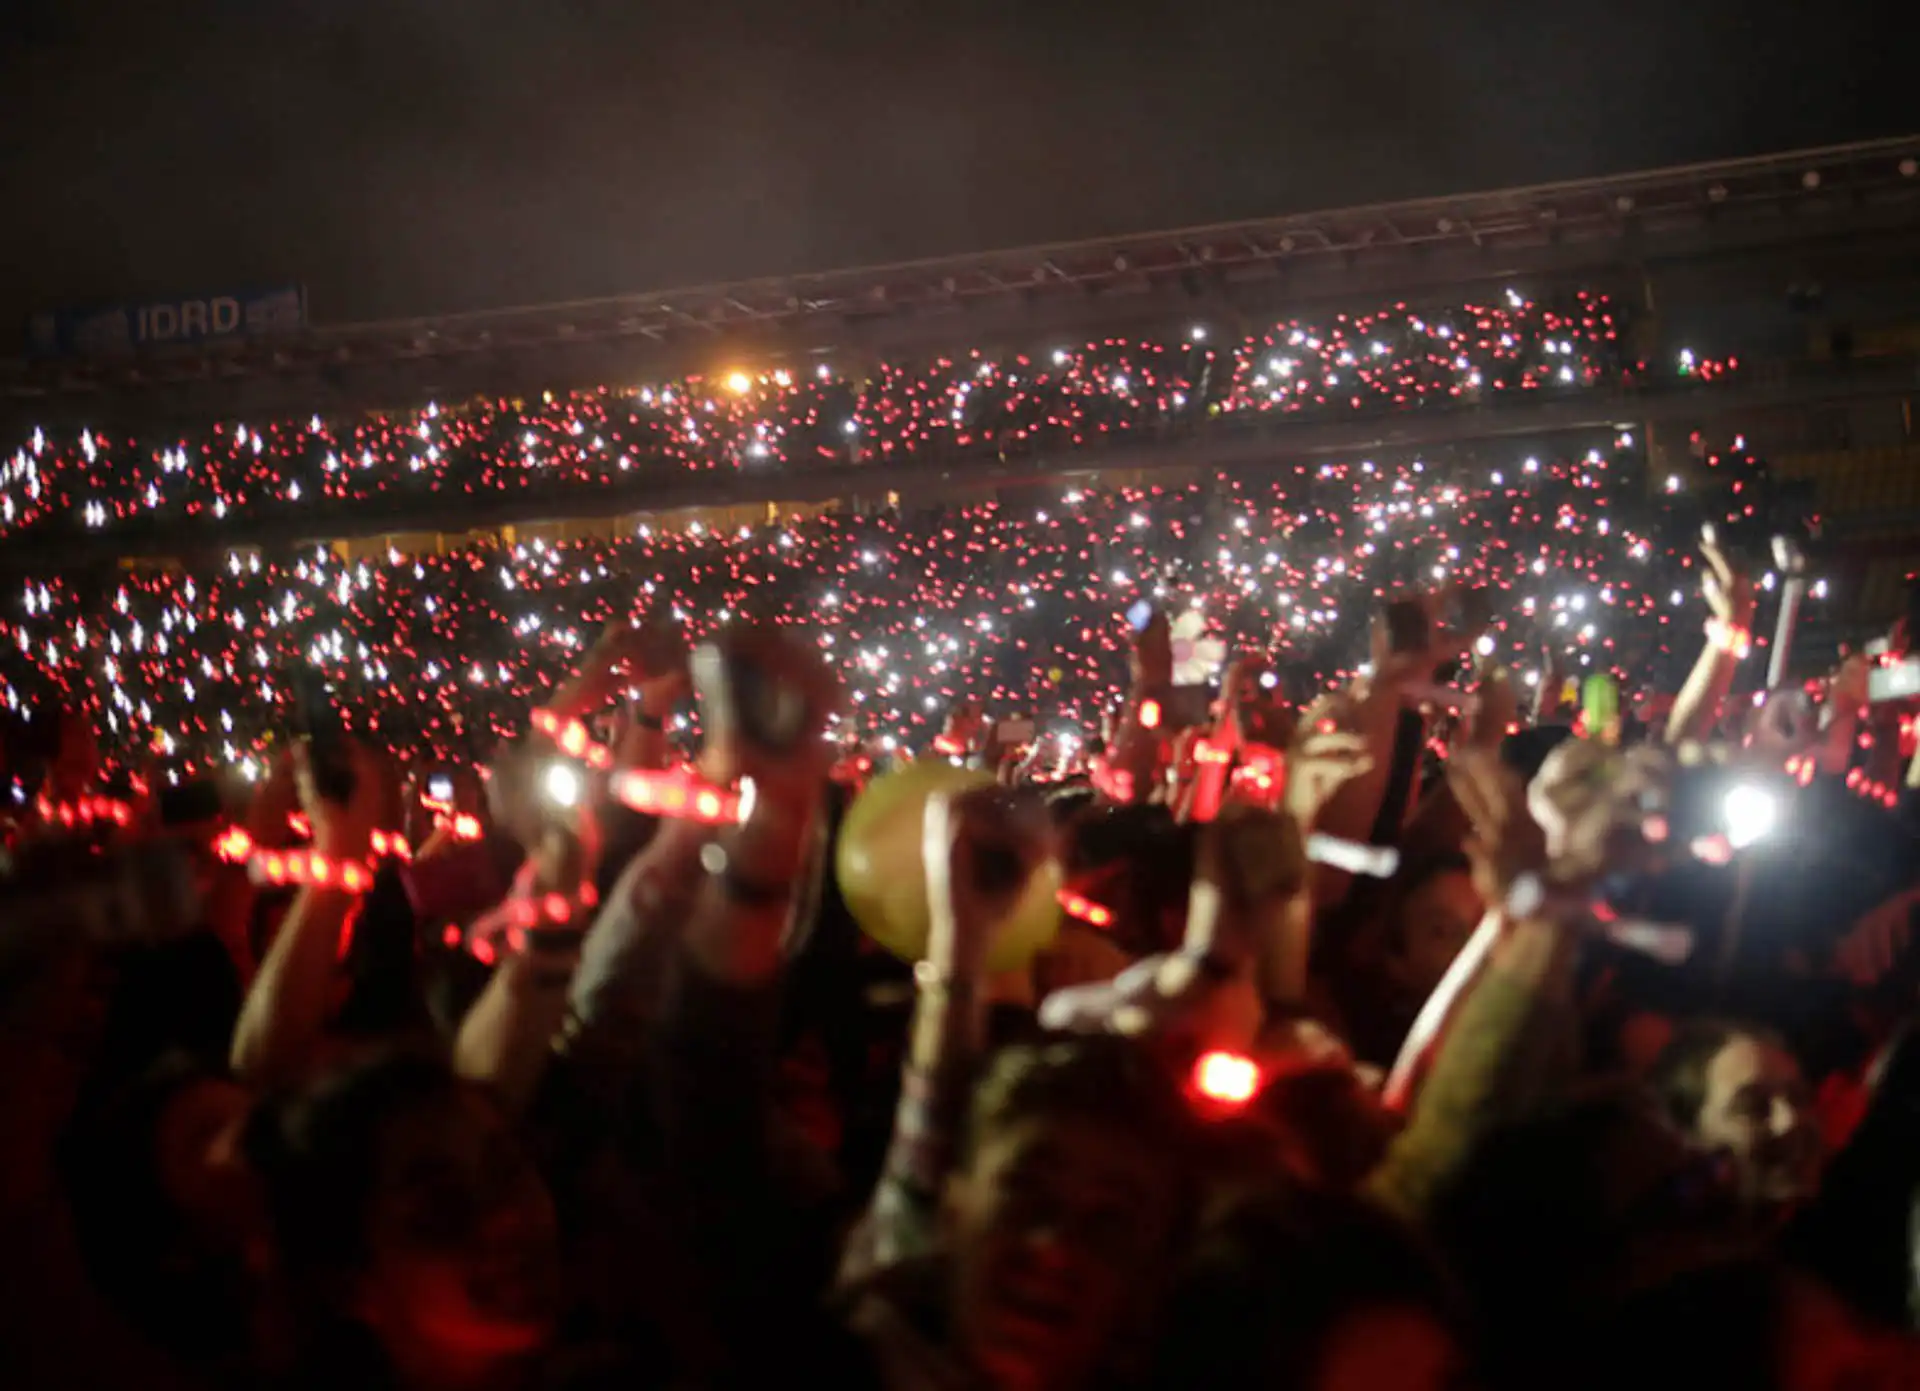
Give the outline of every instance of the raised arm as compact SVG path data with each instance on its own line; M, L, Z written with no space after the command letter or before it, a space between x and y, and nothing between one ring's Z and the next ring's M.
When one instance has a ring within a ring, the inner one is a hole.
M343 932L357 900L339 888L313 885L300 889L248 991L233 1036L229 1060L237 1078L255 1086L275 1085L297 1076L316 1061L336 1002ZM348 745L354 780L353 792L345 805L325 799L316 790L306 747L294 746L295 772L301 803L312 826L314 849L333 861L367 861L382 810L391 802L389 777L383 763L359 744Z
M1568 1055L1573 969L1592 884L1603 869L1622 865L1644 850L1636 818L1640 794L1664 774L1655 756L1622 756L1594 743L1575 741L1554 751L1529 794L1516 776L1485 752L1458 754L1449 777L1475 831L1469 847L1482 895L1495 906L1421 1014L1388 1081L1387 1101L1409 1113L1408 1124L1369 1183L1376 1196L1417 1218L1488 1128L1537 1099Z
M953 796L937 795L926 806L921 843L930 912L926 956L916 969L918 993L892 1142L864 1229L843 1265L843 1279L926 1253L932 1246L940 1198L963 1136L973 1082L984 1051L987 959L999 931L1021 900L1033 873L1053 854L1053 836L1043 808L1035 800L994 787Z
M1670 746L1707 737L1718 719L1721 705L1732 685L1740 663L1751 649L1755 602L1751 578L1729 561L1708 530L1702 541L1701 589L1710 609L1706 644L1676 699L1666 727L1665 742Z

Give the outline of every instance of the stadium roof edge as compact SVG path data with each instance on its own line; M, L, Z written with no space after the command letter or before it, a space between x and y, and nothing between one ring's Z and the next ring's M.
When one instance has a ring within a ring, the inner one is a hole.
M1470 217L1474 208L1497 211L1579 197L1620 198L1644 190L1685 183L1710 189L1716 181L1831 170L1833 166L1912 156L1920 160L1920 132L1911 135L1533 185L1339 207L1158 231L1141 231L964 254L680 286L627 294L420 316L312 326L302 337L329 339L475 326L534 316L592 313L692 299L715 299L810 285L955 271L1008 262L1035 264L1141 243L1202 242L1265 232L1306 229L1328 221L1395 220L1426 212Z
M1792 172L1796 175L1840 163L1920 155L1920 132L1910 135L1539 184L1338 207L1171 229L1126 232L1085 239L1001 248L989 251L678 286L629 294L405 318L316 326L311 333L332 336L461 325L526 316L591 311L696 297L714 297L814 283L958 270L1001 261L1041 261L1133 243L1207 240L1272 229L1307 227L1330 220L1390 219L1420 212L1465 213L1475 204L1490 208L1584 196L1618 197L1641 188L1686 182L1711 186L1707 181Z
M1802 252L1844 244L1897 260L1920 230L1920 134L1681 166L1176 229L534 305L318 326L299 331L99 357L0 359L0 413L42 425L84 418L105 407L150 424L217 417L396 407L438 399L648 380L715 370L715 359L800 364L828 353L864 359L931 349L953 332L997 350L1059 332L1117 331L1182 313L1234 320L1288 306L1427 297L1443 286L1562 282L1619 290L1616 280L1654 268Z

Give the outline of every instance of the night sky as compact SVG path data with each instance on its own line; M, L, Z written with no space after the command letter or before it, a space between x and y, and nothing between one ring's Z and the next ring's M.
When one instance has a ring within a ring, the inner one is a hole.
M1920 130L1920 81L1892 0L1535 0L1527 5L1483 0L1138 0L1125 4L800 0L786 5L665 7L611 0L5 0L0 59L0 354L30 307L304 282L315 321L332 322L535 302L1566 178Z

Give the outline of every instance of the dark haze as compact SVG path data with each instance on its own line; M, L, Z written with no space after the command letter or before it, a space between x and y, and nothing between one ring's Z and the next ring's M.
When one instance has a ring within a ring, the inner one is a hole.
M1920 129L1920 86L1900 6L1880 0L1530 0L1223 0L916 4L911 0L672 7L600 0L7 0L0 64L0 355L29 308L301 281L316 321L343 321L544 301L1575 177Z

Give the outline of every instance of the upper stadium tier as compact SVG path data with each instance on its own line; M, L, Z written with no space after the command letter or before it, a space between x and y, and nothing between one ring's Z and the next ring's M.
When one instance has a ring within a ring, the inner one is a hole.
M1743 341L1679 351L1670 283L1738 280L1740 266L1791 264L1805 281L1833 256L1865 274L1884 244L1888 274L1913 276L1908 239L1920 224L1920 137L1564 184L990 255L554 306L305 331L292 337L88 362L12 364L0 378L19 432L0 444L0 530L11 560L176 553L204 547L879 490L928 472L986 477L1168 461L1197 465L1636 422L1700 409L1703 394L1730 409L1906 385L1907 364L1794 364L1778 351L1742 368Z

